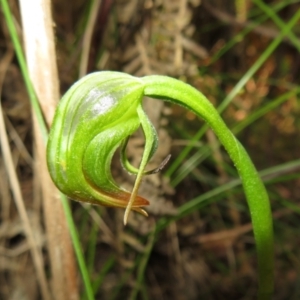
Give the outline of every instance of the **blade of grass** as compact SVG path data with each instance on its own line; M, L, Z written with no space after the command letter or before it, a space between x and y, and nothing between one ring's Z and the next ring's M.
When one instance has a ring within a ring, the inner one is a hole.
M176 187L193 169L197 168L198 165L206 159L208 158L212 151L212 149L208 146L204 146L200 149L182 164L175 175L174 178L171 179L170 183L172 187ZM218 142L216 146L220 145Z
M8 0L1 0L1 5L5 19L14 47L18 60L20 67L21 72L24 80L31 104L39 124L40 129L44 138L46 143L48 133L47 128L45 123L41 109L34 89L29 76L25 59L23 52L13 20L7 1Z
M235 125L232 130L234 134L238 133L258 119L270 111L274 109L283 103L287 101L292 97L300 93L300 87L298 87L294 89L284 94L283 94L276 99L267 104L261 108L255 111L244 120Z
M97 292L100 288L103 282L106 275L115 264L116 260L115 256L111 255L106 261L96 279L94 280L93 285L94 294L96 295Z
M131 268L123 272L121 277L118 281L116 286L114 287L113 292L109 300L122 299L122 298L123 297L119 298L118 297L122 288L126 283L129 279L131 274L132 274L135 269L135 267L131 267ZM137 265L139 261L139 259L136 259L135 262Z
M85 287L85 291L89 300L95 300L92 287L87 267L84 258L82 250L80 243L80 241L75 224L73 218L71 209L68 201L65 195L64 195L60 193L61 199L66 217L71 236L74 247L74 248L79 266L82 276L83 282Z
M92 226L88 240L87 251L87 258L86 256L87 265L89 272L89 274L92 274L93 269L95 261L96 250L97 238L99 232L99 228L96 223L93 222Z
M289 22L282 28L282 30L276 39L274 39L264 52L261 55L257 60L251 67L244 75L241 79L235 86L218 108L218 112L222 113L230 103L233 99L236 96L249 80L258 70L263 64L266 61L279 45L288 32L295 26L300 17L300 10L298 10L293 16Z
M151 253L155 242L155 234L156 230L155 225L154 227L148 238L148 242L144 252L138 265L137 276L137 280L131 293L129 299L131 300L135 300L137 297L139 291L141 290L144 279L145 272L149 259Z
M289 209L298 214L300 214L300 207L297 205L283 198L280 199L276 201L279 201L282 205L283 206L289 208Z
M176 216L169 218L163 218L158 221L157 226L157 232L159 232L167 227L170 222L178 220L200 208L209 203L214 202L218 199L213 197L219 197L222 193L230 190L240 186L242 181L239 179L235 179L231 181L205 193L200 196L190 200L178 208L178 213ZM272 179L280 176L284 174L300 168L300 159L272 167L258 172L264 183L268 183Z
M236 44L243 40L247 34L251 32L256 27L263 23L264 21L268 20L270 16L265 14L262 14L264 15L258 17L251 25L245 28L231 39L231 40L226 43L226 45L213 55L211 59L210 64L214 63ZM290 1L280 1L279 3L275 3L273 7L272 8L274 12L277 12L281 10L287 6L294 3L298 3L300 1L298 0L294 0ZM249 16L251 16L251 12L250 11Z
M93 0L91 6L88 19L83 38L81 58L79 70L79 78L84 77L82 76L86 75L88 65L88 61L91 44L92 37L93 31L95 25L98 12L101 5L102 0Z
M286 25L285 22L282 21L270 6L267 5L260 0L253 0L254 3L271 18L278 27L283 31ZM294 34L292 30L290 30L286 35L290 40L297 50L300 52L300 41L296 35Z
M279 35L274 39L257 60L249 69L226 97L218 108L218 112L222 113L231 102L234 98L241 90L249 80L258 70L263 64L266 61L279 45L282 40L287 33L294 27L298 20L300 16L300 10L298 10L287 24L283 28ZM170 177L175 171L185 158L190 152L193 147L193 142L184 149L165 173L166 176ZM199 140L207 130L208 126L204 125L195 135L194 140Z

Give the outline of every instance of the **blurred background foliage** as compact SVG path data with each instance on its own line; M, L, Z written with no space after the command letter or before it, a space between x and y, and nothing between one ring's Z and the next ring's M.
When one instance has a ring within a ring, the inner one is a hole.
M282 34L286 24L300 7L298 0L237 0L233 1L225 0L72 0L53 0L52 4L61 91L62 95L73 82L85 74L97 70L119 70L138 76L160 74L176 77L198 88L218 108L226 122L248 151L267 186L271 201L274 217L276 266L274 299L300 299L300 245L299 232L300 158L300 106L299 102L300 54L300 22L286 34ZM254 299L257 291L255 247L248 210L234 167L210 130L199 130L203 123L185 109L145 98L145 107L159 133L160 145L155 159L150 163L149 168L155 167L171 152L172 158L161 174L145 177L140 193L151 201L148 219L132 213L128 227L122 227L123 211L87 206L72 202L73 214L81 240L96 299ZM47 272L49 265L38 178L33 176L35 171L30 106L16 59L12 57L8 70L3 81L2 104L13 157L26 206L38 243L43 249L44 264ZM21 221L13 202L2 157L0 163L0 265L0 299L41 299ZM127 151L133 164L139 164L144 142L141 132L137 132L130 140ZM12 47L4 20L1 15L0 24L0 71L7 52ZM115 179L124 187L131 189L134 178L122 171L117 153L112 166ZM22 28L17 1L9 1L21 36ZM78 282L82 300L86 298L79 274ZM49 283L55 274L48 274Z

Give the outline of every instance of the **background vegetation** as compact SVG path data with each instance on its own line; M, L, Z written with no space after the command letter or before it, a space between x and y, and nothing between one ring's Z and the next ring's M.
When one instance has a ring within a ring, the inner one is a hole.
M173 76L191 84L203 92L221 112L226 122L248 151L267 186L273 209L275 237L275 299L300 299L300 270L298 228L299 224L300 164L300 108L299 101L300 55L299 22L283 35L287 24L300 9L299 0L252 1L144 0L90 0L59 1L53 0L52 4L61 95L77 79L87 73L97 70L119 70L136 75L161 74ZM156 167L170 152L173 157L162 173L145 178L140 193L151 201L148 219L131 213L128 227L123 228L123 211L83 205L71 201L74 220L79 234L95 299L254 299L257 292L257 271L255 249L248 210L237 174L224 151L220 148L212 131L199 131L203 123L183 108L145 99L145 106L160 135L160 145L155 159L148 168ZM0 43L0 76L2 108L13 160L36 245L41 251L49 299L68 299L61 295L53 283L60 275L52 267L48 248L50 239L44 221L46 211L42 209L40 166L36 166L35 137L32 133L31 109L5 21L1 14ZM32 246L15 202L15 198L1 140L0 178L0 299L38 299L45 298L38 285L41 280L29 251ZM143 148L143 135L139 132L129 141L128 154L134 164L138 165ZM122 171L117 154L112 165L115 179L130 191L134 179ZM17 1L10 1L10 5L20 37L23 31ZM75 270L77 287L73 287L79 298L88 299L79 271ZM67 247L65 255L73 257L72 250ZM73 276L67 267L64 272ZM51 242L61 244L60 239Z

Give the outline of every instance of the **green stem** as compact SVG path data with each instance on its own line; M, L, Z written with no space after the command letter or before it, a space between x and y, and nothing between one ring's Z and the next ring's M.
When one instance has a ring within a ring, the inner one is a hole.
M25 58L23 52L14 23L13 18L8 5L7 0L0 0L1 5L5 19L13 44L23 77L30 100L32 108L34 112L38 122L43 137L46 143L48 135L47 127L44 121L43 115L33 86L29 74Z
M152 97L165 99L179 104L195 112L199 117L203 118L214 131L229 154L240 175L249 206L257 248L259 271L259 299L270 299L273 291L273 272L274 268L273 237L273 228L271 210L268 196L265 188L253 164L244 148L233 135L227 127L212 104L200 93L192 87L182 82L163 76L154 76L143 77L145 85L144 95Z
M62 203L64 211L67 221L74 248L78 263L82 276L88 300L94 300L94 294L87 267L84 258L82 250L80 243L80 241L74 221L72 216L72 212L67 198L64 194L60 193Z

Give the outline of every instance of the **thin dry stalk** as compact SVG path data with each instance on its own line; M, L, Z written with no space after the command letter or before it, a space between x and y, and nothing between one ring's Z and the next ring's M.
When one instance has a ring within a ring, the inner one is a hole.
M175 45L174 60L174 64L175 68L180 69L182 68L183 61L183 57L182 38L182 28L183 30L185 24L181 22L184 20L184 16L186 12L187 0L180 0L178 4L179 5L178 12L178 17L179 17L176 23Z
M41 107L48 125L51 123L59 97L59 92L56 59L54 43L53 24L49 0L33 0L29 3L25 0L20 0L20 4L24 34L27 62L31 79L40 102ZM45 144L38 125L37 121L34 116L34 125L37 159L39 166L39 175L43 197L44 210L47 235L47 240L50 258L53 284L52 288L55 299L78 299L78 294L76 278L76 270L74 256L70 237L59 194L51 180L47 170L45 153L46 154Z
M82 46L82 51L80 64L79 71L79 76L80 78L86 75L88 65L88 61L90 50L92 37L95 24L96 23L97 17L98 12L101 5L101 0L94 0L92 6L91 4L90 14L84 34Z

